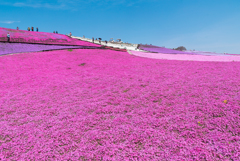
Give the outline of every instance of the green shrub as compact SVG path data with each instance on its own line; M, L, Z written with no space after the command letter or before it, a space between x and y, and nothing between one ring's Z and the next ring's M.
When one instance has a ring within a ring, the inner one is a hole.
M82 63L77 66L83 66L87 63Z

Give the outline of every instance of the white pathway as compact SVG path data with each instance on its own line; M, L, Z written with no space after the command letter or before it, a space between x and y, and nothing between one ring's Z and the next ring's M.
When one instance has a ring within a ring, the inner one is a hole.
M125 43L109 42L106 43L105 41L101 41L101 45L99 41L100 40L94 40L95 45L96 44L100 44L100 45L112 47L121 49L132 50L137 51L141 51L145 52L143 50L137 49L138 44ZM85 41L92 42L92 39L80 37L72 36L70 37Z

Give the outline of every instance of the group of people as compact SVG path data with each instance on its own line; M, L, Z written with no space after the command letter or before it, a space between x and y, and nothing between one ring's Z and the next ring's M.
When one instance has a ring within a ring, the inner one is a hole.
M30 27L32 28L28 27L27 30L28 31L34 31L34 27ZM36 27L36 31L38 32L38 27ZM17 27L17 30L19 30L19 27Z
M34 31L34 27L31 27L31 30L30 27L29 28L28 26L27 31ZM38 32L38 27L36 27L36 31ZM18 26L17 29L18 31Z
M55 31L52 32L58 34L58 31L55 32Z
M96 40L100 39L99 40L100 45L101 44L101 40L103 39L99 38L97 39L96 37ZM94 44L94 37L92 37L92 41ZM107 41L105 40L106 45L107 43Z

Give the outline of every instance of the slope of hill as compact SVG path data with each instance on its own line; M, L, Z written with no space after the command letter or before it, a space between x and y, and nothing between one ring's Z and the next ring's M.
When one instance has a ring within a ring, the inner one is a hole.
M240 56L221 55L213 56L184 54L172 53L164 47L161 53L130 51L131 55L127 53L125 49L106 47L77 45L73 46L76 40L66 39L67 44L59 45L64 38L59 35L47 33L46 38L42 37L42 42L52 36L57 45L49 44L10 43L0 42L0 50L15 52L69 48L85 48L81 49L25 53L2 56L0 58L0 160L147 160L239 160L240 156L240 88L239 84L240 70L240 62L209 62L214 61L231 60L240 61ZM39 33L24 31L21 36L31 37L25 40L30 40ZM195 59L199 61L186 61Z
M91 46L100 47L101 45L94 44L92 43L79 40L75 39L72 38L62 34L58 34L43 32L28 31L11 29L5 28L0 27L0 42L6 42L7 40L7 34L9 33L11 37L10 41L12 42L27 43L47 44L49 44L69 45L89 46Z

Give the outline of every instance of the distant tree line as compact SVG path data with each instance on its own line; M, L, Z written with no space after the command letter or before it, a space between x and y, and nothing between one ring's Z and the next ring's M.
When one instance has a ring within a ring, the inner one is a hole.
M172 48L175 50L183 51L187 50L184 46L180 46L176 48Z

